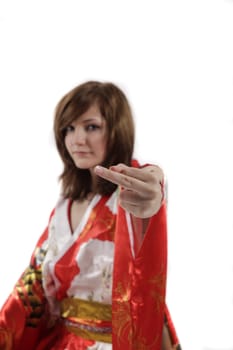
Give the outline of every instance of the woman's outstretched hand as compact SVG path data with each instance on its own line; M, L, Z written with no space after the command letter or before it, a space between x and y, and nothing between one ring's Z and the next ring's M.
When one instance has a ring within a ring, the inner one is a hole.
M140 168L129 167L123 164L120 164L113 166L108 169L101 166L95 166L95 174L115 184L120 186L120 193L119 197L121 206L126 210L135 216L141 218L148 218L156 214L159 210L161 206L163 198L163 186L164 176L162 170L158 166L150 165Z

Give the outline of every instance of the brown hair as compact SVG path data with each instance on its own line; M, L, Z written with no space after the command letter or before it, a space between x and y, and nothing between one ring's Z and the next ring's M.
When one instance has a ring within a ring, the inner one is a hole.
M91 176L89 170L77 168L67 151L64 141L66 128L74 121L89 109L95 103L97 104L103 117L106 121L107 131L107 154L101 166L109 167L114 164L123 163L130 166L134 145L134 124L130 106L124 93L115 85L109 82L104 83L96 81L89 81L76 87L69 92L61 99L56 108L54 122L54 130L56 145L64 165L64 169L60 177L62 184L62 193L65 198L80 199L85 198L87 194L91 191ZM116 185L109 182L99 177L95 191L103 195L109 195L116 189Z

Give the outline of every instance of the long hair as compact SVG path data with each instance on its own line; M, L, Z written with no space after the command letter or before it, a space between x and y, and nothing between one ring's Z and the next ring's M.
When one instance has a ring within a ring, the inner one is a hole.
M115 85L108 82L88 81L76 87L66 94L60 101L55 109L54 126L54 130L56 145L64 166L62 174L60 176L62 187L62 194L65 198L78 199L83 199L91 190L91 176L88 169L80 169L76 167L66 148L64 140L66 128L90 108L93 104L97 104L102 115L106 122L107 132L106 157L101 165L107 167L115 164L122 163L130 165L132 157L134 145L134 124L130 106L124 93ZM105 195L109 195L116 189L116 185L98 177L96 192Z

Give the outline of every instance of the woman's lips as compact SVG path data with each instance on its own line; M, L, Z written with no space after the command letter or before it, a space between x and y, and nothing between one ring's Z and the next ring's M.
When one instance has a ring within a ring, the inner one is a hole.
M90 154L92 152L84 151L73 151L72 153L73 155L82 156L86 156Z

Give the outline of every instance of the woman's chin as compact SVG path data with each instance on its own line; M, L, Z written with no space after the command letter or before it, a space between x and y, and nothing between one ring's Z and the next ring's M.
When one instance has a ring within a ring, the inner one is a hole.
M89 170L94 169L95 166L99 164L96 163L88 162L75 162L76 167L83 170Z

